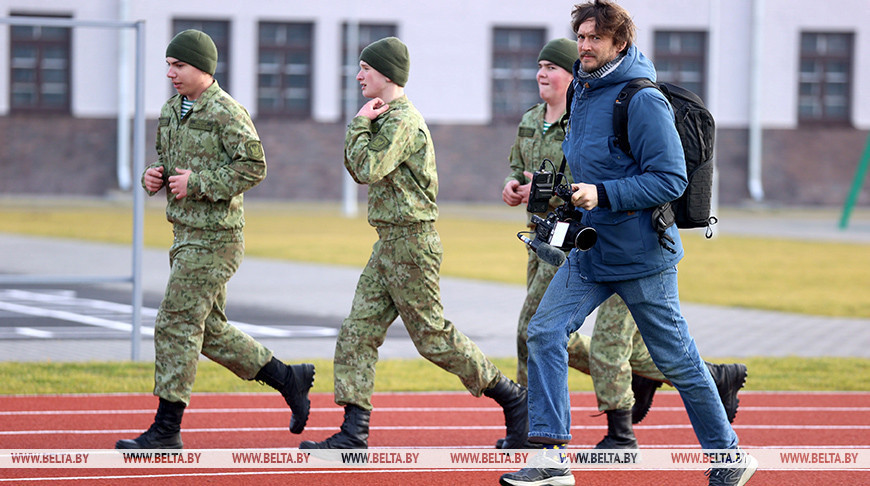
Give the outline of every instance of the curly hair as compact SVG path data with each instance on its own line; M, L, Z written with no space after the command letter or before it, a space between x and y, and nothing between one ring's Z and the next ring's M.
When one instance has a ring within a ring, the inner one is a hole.
M614 2L603 0L596 0L589 2L575 5L572 14L572 27L575 34L582 23L590 19L594 19L597 33L603 35L612 36L614 44L618 45L625 41L624 51L631 47L636 37L636 28L628 11Z

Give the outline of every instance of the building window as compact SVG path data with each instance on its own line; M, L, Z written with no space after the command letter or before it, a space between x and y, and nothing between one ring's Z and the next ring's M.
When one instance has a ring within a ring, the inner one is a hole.
M356 87L352 105L354 106L352 113L347 113L348 108L347 99L349 79L354 80L359 70L359 55L364 48L373 42L386 37L397 36L397 26L393 24L358 24L357 51L353 56L349 57L347 52L348 34L348 26L346 22L343 26L342 36L341 61L343 66L341 84L341 93L342 111L345 117L355 114L358 110L367 100L362 94L358 84L354 81L352 85Z
M679 85L697 94L701 99L706 99L706 76L707 36L706 32L679 31L657 31L654 35L654 56L657 79L660 82L667 82Z
M10 30L10 111L21 113L25 112L70 113L70 77L71 29L67 27L57 27L13 25ZM67 15L41 15L13 13L13 16L72 18Z
M492 75L492 116L494 121L508 121L512 123L518 122L524 112L540 101L536 79L538 54L545 43L545 29L495 28L493 32Z
M173 35L188 29L195 29L204 32L210 36L216 45L218 53L218 61L214 77L220 86L225 91L230 92L230 82L229 78L230 66L230 21L185 19L173 19Z
M259 27L258 86L258 116L274 116L300 118L310 117L312 100L313 23L292 23L260 22Z
M800 123L823 123L848 124L850 120L854 34L848 33L811 33L803 32L801 36L798 110Z

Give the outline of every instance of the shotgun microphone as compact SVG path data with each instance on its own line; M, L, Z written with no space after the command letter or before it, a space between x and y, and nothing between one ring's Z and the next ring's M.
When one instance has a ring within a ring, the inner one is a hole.
M531 248L537 255L544 262L554 266L559 267L563 264L566 258L564 252L538 239L532 240L519 233L517 237Z

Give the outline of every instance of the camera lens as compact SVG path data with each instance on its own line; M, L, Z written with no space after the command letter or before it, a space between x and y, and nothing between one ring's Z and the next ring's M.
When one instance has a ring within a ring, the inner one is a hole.
M590 227L584 227L578 231L575 237L574 242L576 248L581 251L587 251L593 247L597 240L597 234L596 230Z

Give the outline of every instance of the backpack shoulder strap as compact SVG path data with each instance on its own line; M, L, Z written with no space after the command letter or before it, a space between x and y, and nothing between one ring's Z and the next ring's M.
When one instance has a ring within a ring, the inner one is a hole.
M576 80L572 79L568 86L566 93L566 104L565 108L567 117L570 117L571 109L575 92L574 84Z
M570 118L571 108L575 92L574 79L572 79L568 86L566 93L566 106L565 108L566 112L560 122L567 124ZM561 179L567 165L566 158L563 153L562 161L556 177L554 185L558 186L562 182ZM563 127L567 131L567 127Z
M628 82L619 93L614 103L613 120L613 131L616 138L616 145L624 152L630 156L632 155L627 133L628 111L629 102L637 92L644 88L651 87L659 89L657 84L647 78L635 78Z
M651 87L661 90L658 84L646 78L635 78L628 82L619 93L614 103L613 120L613 129L616 145L628 155L633 157L628 138L627 128L629 103L635 94L642 89ZM659 244L666 250L675 254L675 249L670 246L675 242L666 234L666 230L675 223L675 215L670 202L657 206L652 213L652 221L653 227L657 233Z

